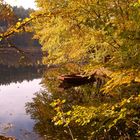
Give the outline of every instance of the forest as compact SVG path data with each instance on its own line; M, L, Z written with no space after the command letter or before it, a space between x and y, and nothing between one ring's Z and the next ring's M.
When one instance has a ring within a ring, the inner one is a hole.
M31 114L31 117L36 120L35 130L49 139L72 140L140 140L140 53L140 0L54 0L36 0L38 9L34 10L30 9L26 10L21 7L20 8L8 6L1 0L0 9L4 8L1 13L0 20L0 26L6 25L6 29L0 33L0 41L5 44L8 42L14 43L17 47L13 48L16 49L22 45L28 47L28 41L26 42L27 38L33 38L39 41L40 46L43 53L42 62L46 67L50 67L44 72L42 82L45 87L47 85L48 93L51 93L51 97L46 92L37 93L32 102L27 104L27 113ZM81 79L85 78L94 80L86 80L89 82L80 84L80 86L73 83L66 82L67 85L66 90L63 86L64 79L71 76L77 79L78 75ZM36 46L36 42L32 41L32 46ZM20 44L21 42L19 38L21 37L24 43ZM61 135L62 131L66 131L65 135ZM52 137L51 133L56 133L56 135ZM55 128L49 124L54 124ZM9 47L14 47L11 44ZM60 85L62 86L60 90Z
M9 7L8 10L6 6L2 6L0 10L0 14L1 18L0 23L0 32L5 32L9 27L14 25L15 24L19 21L23 20L25 18L29 17L30 13L34 11L35 10L28 8L30 9L24 9L21 5L21 7ZM29 48L33 47L39 49L40 47L40 46L37 40L33 39L35 40L31 39L33 38L33 32L23 32L19 33L20 34L14 36L10 36L10 42L15 45L20 47L21 48ZM1 45L4 45L4 42L0 42ZM11 8L12 12L9 11L10 9ZM7 17L4 15L7 14ZM9 13L10 12L10 15L8 15Z

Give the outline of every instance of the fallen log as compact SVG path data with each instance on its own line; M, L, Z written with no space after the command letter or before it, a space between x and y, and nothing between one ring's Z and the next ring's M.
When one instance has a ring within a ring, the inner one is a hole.
M69 88L78 86L86 84L97 81L94 79L96 78L90 78L86 76L87 77L78 76L74 76L66 75L68 76L64 75L66 76L60 76L59 79L60 80L62 81L59 86L59 88L64 89L68 89Z
M89 82L93 82L96 80L94 79L96 78L87 76L79 75L64 75L60 76L57 78L63 82L68 83L82 83Z
M98 82L96 81L100 79L101 80L102 80L106 78L110 78L110 75L112 72L103 67L102 68L96 69L88 74L88 76L86 75L74 74L66 75L62 75L57 78L62 81L60 85L58 86L61 88L65 88L63 89L69 88L73 86L74 88L74 86L78 86L89 83L94 82Z

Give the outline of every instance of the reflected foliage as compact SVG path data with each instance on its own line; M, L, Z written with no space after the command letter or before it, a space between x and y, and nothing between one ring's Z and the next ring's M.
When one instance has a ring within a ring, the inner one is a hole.
M13 82L15 83L17 82L21 82L25 80L29 80L28 81L38 78L41 78L43 71L44 67L42 66L19 66L17 67L4 65L0 65L0 85L4 85L2 84L6 85L9 84Z
M63 100L65 99L67 101L63 108L64 111L67 111L72 108L72 106L76 105L80 105L89 106L94 104L97 106L103 102L108 102L106 101L110 100L110 96L105 96L101 97L101 96L96 94L96 84L91 83L77 87L73 87L66 90L59 88L60 81L56 80L62 71L66 71L68 69L64 68L51 68L46 71L43 78L42 83L43 86L46 87L46 90L39 93L36 93L36 96L34 97L32 102L28 103L27 103L26 107L27 113L29 113L30 114L32 119L34 119L36 123L34 127L34 130L42 136L46 137L49 140L62 140L71 139L68 128L67 127L57 126L52 122L52 118L54 117L56 112L55 111L50 105L54 100L59 98L59 99ZM83 126L79 126L73 123L70 127L71 130L75 138L79 140L87 140L90 135L92 132L92 127L91 125ZM115 98L114 101L115 103Z
M47 71L44 76L42 83L46 89L46 91L42 91L41 93L37 93L35 97L31 103L27 103L27 111L36 122L35 127L34 125L34 130L41 135L46 137L51 140L55 139L59 140L72 139L69 132L67 126L69 126L72 132L73 136L79 140L87 140L99 139L106 140L129 139L133 138L137 140L139 135L138 133L139 127L139 111L140 107L139 104L140 102L138 94L136 91L139 90L139 86L132 85L129 91L127 87L122 87L122 93L128 93L126 94L116 94L112 95L102 94L97 94L97 83L92 83L76 87L72 87L66 90L60 89L58 85L59 85L60 81L56 80L58 75L62 72L62 68L54 68ZM61 105L56 103L53 107L49 105L54 101L58 99L61 101L66 100L64 104ZM132 97L132 92L135 93ZM135 86L135 89L132 87Z
M67 127L57 126L56 127L52 121L52 117L53 117L55 113L50 104L53 100L53 97L49 97L47 94L47 92L43 92L41 93L37 93L35 98L33 98L33 102L29 103L28 102L26 106L27 108L27 113L29 113L30 114L32 119L34 119L36 123L34 127L34 131L35 131L48 140L62 140L71 139L70 136L69 132ZM74 125L70 127L72 131L74 136L81 140L86 140L88 134L91 130L90 126L88 127L75 127ZM69 106L70 104L66 105Z

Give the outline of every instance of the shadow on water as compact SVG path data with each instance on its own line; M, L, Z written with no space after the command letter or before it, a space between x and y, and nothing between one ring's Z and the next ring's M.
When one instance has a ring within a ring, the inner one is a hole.
M70 140L72 139L70 135L69 131L67 127L57 126L54 125L52 121L53 116L55 115L55 111L53 109L50 105L53 100L57 99L66 100L64 107L65 110L69 110L74 105L80 105L89 106L93 104L93 101L97 100L100 104L102 102L95 94L95 87L92 83L86 84L79 86L72 87L64 90L59 88L60 82L57 78L60 74L57 68L53 68L55 69L51 69L46 72L45 73L42 81L43 87L46 87L46 91L42 91L35 94L35 96L32 101L33 102L28 102L26 105L26 110L29 115L30 113L31 118L35 120L35 124L33 128L35 132L39 134L47 140ZM88 138L91 134L93 130L92 125L80 126L73 124L69 126L74 136L77 140L87 140ZM96 105L98 106L98 102Z
M71 140L71 136L67 127L57 126L53 125L52 119L55 114L55 112L50 105L51 102L56 99L66 99L65 110L69 110L74 105L79 105L90 106L96 100L101 103L101 98L96 97L95 90L96 87L91 83L89 83L79 86L72 87L65 90L59 87L60 82L57 78L61 73L58 68L51 68L45 71L44 72L43 66L20 66L16 67L3 65L0 65L0 98L2 99L0 105L1 109L0 110L0 127L2 124L6 127L3 128L8 128L4 134L14 136L19 140ZM78 140L87 140L93 130L92 126L87 125L85 126L80 126L73 124L70 128L74 136ZM44 73L42 78L41 80L42 73ZM1 128L0 129L3 132Z
M18 82L23 82L25 80L30 81L34 79L41 78L43 73L44 67L45 66L39 66L35 65L31 66L18 66L18 67L3 65L1 63L0 68L0 85L7 85L13 82L15 83Z
M104 109L106 112L106 108L102 108L103 106L101 106L101 105L104 105L109 104L109 110L113 105L117 105L123 100L121 99L126 99L130 98L131 94L127 94L129 93L127 90L126 94L120 94L110 95L104 94L101 92L99 93L98 87L98 83L97 82L91 83L92 82L82 85L75 85L71 86L71 84L69 88L63 89L65 88L60 88L61 81L57 79L61 74L62 76L61 68L51 68L53 69L48 69L45 73L42 79L42 84L43 86L46 90L36 93L34 98L33 98L31 102L27 102L26 105L26 112L30 115L33 120L35 120L35 123L33 127L34 131L44 138L44 140L73 140L67 127L62 127L62 125L58 126L54 125L53 121L52 123L52 118L57 115L56 114L56 113L61 113L66 112L70 110L73 110L73 106L77 106L85 107L83 112L80 112L81 110L72 115L77 117L80 114L81 119L85 119L85 113L87 117L91 113L87 112L85 108L93 107L99 109L100 109L100 105L103 110L103 116L99 117L102 112L99 111L99 115L97 111L97 115L90 120L90 123L88 123L84 126L80 125L72 120L69 125L73 135L76 140L92 140L96 139L107 140L118 139L119 133L113 129L108 133L109 137L105 136L101 128L104 128L104 124L108 123L108 118L110 119L110 114L106 120L106 114L104 117ZM61 103L56 104L57 107L62 107L58 111L60 112L57 112L52 108L50 104L56 99L65 100L67 101L61 106ZM117 126L121 129L119 130L123 129L124 124L122 123ZM60 115L61 119L65 121L64 115L64 117ZM131 128L131 133L135 132L135 128L133 131ZM139 91L139 84L137 88L138 89L134 89ZM124 92L126 87L123 87ZM57 117L56 120L57 122ZM59 122L59 117L58 120ZM97 132L100 131L99 133ZM131 89L130 92L131 93Z

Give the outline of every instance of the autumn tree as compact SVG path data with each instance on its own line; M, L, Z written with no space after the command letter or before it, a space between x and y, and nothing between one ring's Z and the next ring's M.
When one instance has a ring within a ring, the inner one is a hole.
M35 38L39 39L43 52L47 52L50 56L44 57L43 62L46 64L62 64L73 63L79 65L81 73L89 74L96 69L100 69L108 79L105 79L105 83L98 93L104 96L111 95L114 101L111 100L107 102L103 101L98 106L94 103L89 105L74 105L70 111L66 112L61 109L64 102L65 101L57 100L51 105L56 109L57 113L53 120L57 125L62 124L65 126L70 125L74 123L78 125L85 125L90 124L93 128L93 132L90 134L89 139L138 139L140 132L140 123L139 119L140 99L139 91L140 87L139 85L140 79L139 67L140 55L140 41L139 43L140 35L140 3L136 0L101 0L52 0L54 1L46 0L36 0L39 10L31 14L31 18L25 20L21 23L16 24L15 28L6 33L1 37L6 37L16 32L29 22L32 21L33 26L35 33Z
M136 0L133 1L129 0L119 0L115 1L109 0L76 0L78 1L70 0L53 0L55 1L36 0L40 8L35 14L43 13L45 17L34 20L34 28L36 32L35 37L39 39L42 46L42 50L48 52L49 56L44 58L44 64L58 64L75 63L81 66L81 71L88 74L99 67L105 75L109 78L105 80L106 85L101 89L99 94L110 95L116 100L114 101L98 103L98 107L94 105L88 106L73 106L70 113L66 113L62 111L60 106L56 105L62 102L57 100L52 106L57 110L57 114L53 121L59 124L63 124L65 126L74 122L80 125L85 125L90 123L94 127L93 132L90 137L92 139L130 139L132 138L137 139L140 131L139 112L140 106L139 89L140 75L139 71L140 55L140 46L139 42L140 34L140 20L139 22L140 14L139 12L140 8L140 3ZM67 117L68 122L64 121L63 116Z
M0 33L6 31L7 28L11 26L10 25L14 23L15 21L14 14L11 6L6 3L2 0L0 0Z

